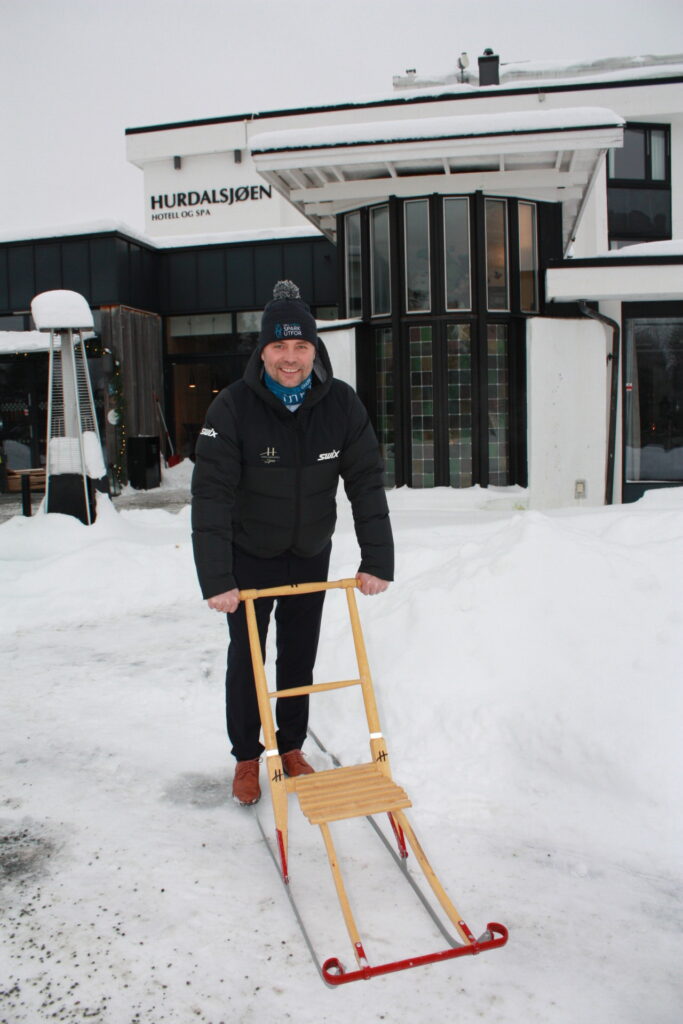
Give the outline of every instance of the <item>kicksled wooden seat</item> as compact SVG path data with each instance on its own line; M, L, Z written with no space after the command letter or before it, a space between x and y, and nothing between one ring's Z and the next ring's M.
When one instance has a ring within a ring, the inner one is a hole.
M386 743L381 730L372 681L355 596L356 578L330 582L303 584L258 590L241 590L240 596L245 606L256 689L265 745L265 754L275 822L276 840L283 880L288 884L288 796L295 792L303 813L310 823L320 827L341 909L358 967L348 972L336 957L327 959L320 969L324 980L332 986L466 955L472 955L505 945L508 938L507 928L500 924L490 922L482 936L475 938L437 878L404 812L411 802L405 791L393 781ZM401 858L406 858L410 847L441 908L459 936L460 941L451 938L449 949L376 965L369 965L346 892L328 823L358 817L368 817L384 813L388 816ZM358 678L269 691L258 632L254 602L259 599L292 596L332 589L345 589L358 669ZM285 776L277 747L271 701L353 686L361 686L368 729L371 760L361 765L341 767L292 778Z

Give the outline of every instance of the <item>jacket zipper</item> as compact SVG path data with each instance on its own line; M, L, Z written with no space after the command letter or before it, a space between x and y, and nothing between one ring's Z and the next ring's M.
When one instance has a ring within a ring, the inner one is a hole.
M297 421L295 426L296 448L295 500L295 508L293 532L292 543L292 550L296 545L300 530L301 508L301 487L302 465L302 432Z

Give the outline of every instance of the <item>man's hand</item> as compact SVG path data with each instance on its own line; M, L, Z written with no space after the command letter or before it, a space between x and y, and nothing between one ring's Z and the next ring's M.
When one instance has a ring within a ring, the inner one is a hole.
M209 608L216 611L229 614L235 612L238 607L240 602L238 589L233 589L220 595L216 595L208 599L207 603Z
M356 577L359 583L361 592L367 596L372 596L383 592L389 587L389 582L381 579L370 574L362 572L357 572Z

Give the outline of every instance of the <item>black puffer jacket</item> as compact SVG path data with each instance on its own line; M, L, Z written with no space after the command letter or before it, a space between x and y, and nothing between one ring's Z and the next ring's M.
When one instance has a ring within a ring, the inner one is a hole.
M366 410L349 384L333 378L329 357L321 341L311 388L299 409L294 414L261 383L262 362L258 350L252 355L243 378L222 391L212 403L197 444L192 486L192 520L194 557L203 597L208 598L237 587L232 568L232 544L257 557L268 558L290 551L305 558L319 553L331 538L336 522L336 492L340 475L352 507L356 533L361 552L360 570L386 580L393 580L393 542L383 481L383 468L376 438Z

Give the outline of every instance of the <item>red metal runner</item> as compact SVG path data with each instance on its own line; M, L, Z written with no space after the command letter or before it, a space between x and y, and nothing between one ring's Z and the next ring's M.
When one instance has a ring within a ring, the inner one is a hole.
M489 923L487 929L492 937L483 941L476 940L469 944L434 953L374 966L364 966L352 971L346 971L337 957L327 959L322 967L322 973L325 981L332 986L336 986L363 979L368 980L376 976L391 973L467 955L473 955L504 946L508 939L508 930L504 925L497 923Z

